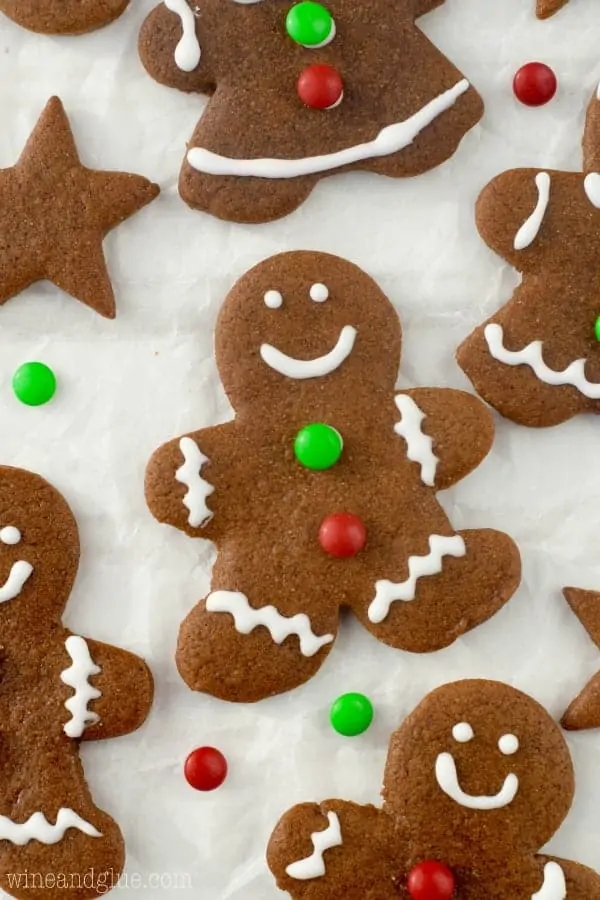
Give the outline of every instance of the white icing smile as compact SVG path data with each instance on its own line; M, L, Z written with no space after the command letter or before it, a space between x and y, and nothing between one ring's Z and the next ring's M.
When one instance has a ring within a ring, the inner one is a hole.
M289 356L270 344L263 344L260 348L260 355L263 361L272 369L280 374L293 379L306 379L326 376L339 368L352 352L357 334L356 328L348 325L342 328L336 344L333 349L323 356L308 360L301 360Z
M468 809L483 810L501 809L512 803L518 791L519 783L518 778L514 773L510 773L505 779L502 787L499 792L493 795L472 795L463 791L459 783L454 759L452 754L445 752L438 755L435 766L435 775L438 785L444 793L458 804Z
M30 563L20 560L13 564L7 579L0 587L0 603L12 600L20 594L26 582L33 572L33 567Z

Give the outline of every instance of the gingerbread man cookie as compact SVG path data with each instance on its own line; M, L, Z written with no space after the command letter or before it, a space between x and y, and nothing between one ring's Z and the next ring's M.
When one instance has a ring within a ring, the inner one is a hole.
M457 360L483 398L509 419L524 425L539 427L556 425L582 412L600 412L600 305L598 301L597 276L600 243L600 100L595 95L588 110L584 142L584 172L580 173L526 169L507 171L496 178L484 189L477 203L477 227L488 245L524 275L510 302L470 335L458 349Z
M186 204L228 220L253 223L273 220L292 212L305 200L321 177L350 169L364 169L394 177L418 175L444 162L454 153L465 134L479 121L483 112L482 101L466 79L416 27L415 19L445 2L435 0L327 0L326 6L316 2L283 3L279 0L166 0L148 16L138 40L141 60L151 76L161 83L184 91L209 94L210 102L192 137L180 176L179 191Z
M268 864L280 888L296 900L362 900L367 897L379 900L484 900L599 900L600 876L580 864L537 854L559 828L570 808L575 788L572 761L560 729L537 702L506 684L482 680L468 680L442 686L427 696L392 737L385 770L382 809L337 800L299 805L287 812L276 826L267 851Z
M14 897L77 900L102 894L118 877L124 866L124 840L116 823L95 805L87 785L79 755L79 742L119 736L139 728L149 712L153 694L152 676L143 660L126 651L70 633L60 622L78 567L79 549L77 525L63 497L38 475L18 469L0 466L0 757L3 775L0 784L0 887ZM15 873L36 873L36 883L15 881Z
M79 34L95 30L111 22L121 15L128 5L129 0L0 0L0 11L4 13L18 24L32 31L47 34Z
M600 671L589 682L569 706L561 721L563 728L570 730L582 730L600 727ZM583 626L596 646L600 649L600 593L592 591L569 587L564 589L564 596L572 610Z
M492 530L454 531L434 494L461 480L486 457L493 440L492 417L479 400L460 391L424 388L396 393L394 389L400 360L401 330L397 313L373 280L353 264L323 253L293 252L271 257L245 274L230 291L219 316L214 340L220 377L236 414L234 421L175 439L159 449L148 463L146 497L154 517L195 537L213 540L219 549L210 593L188 616L180 630L176 663L189 687L233 701L253 701L291 689L316 674L331 649L337 632L340 607L350 607L365 627L383 643L414 652L437 651L494 614L510 597L520 582L520 557L510 537Z

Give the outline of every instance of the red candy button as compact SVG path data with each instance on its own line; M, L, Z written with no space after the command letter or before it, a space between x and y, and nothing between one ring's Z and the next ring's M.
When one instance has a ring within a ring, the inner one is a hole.
M184 763L184 775L190 786L199 791L211 791L222 785L227 775L228 768L226 759L220 751L212 747L200 747L191 752Z
M454 877L451 871L443 864L437 861L425 860L418 864L410 871L407 881L408 891L412 900L451 900L455 886Z
M516 73L513 84L514 93L518 100L524 104L532 107L544 105L554 97L557 89L557 77L551 68L542 62L531 62L521 67Z
M357 516L349 513L336 513L326 517L321 524L319 531L319 541L322 548L325 552L332 556L341 558L354 556L364 547L366 540L366 532L364 524Z
M337 70L330 66L322 64L313 64L305 69L299 77L297 85L298 94L303 103L309 107L316 109L328 109L333 107L341 101L343 94L343 82Z

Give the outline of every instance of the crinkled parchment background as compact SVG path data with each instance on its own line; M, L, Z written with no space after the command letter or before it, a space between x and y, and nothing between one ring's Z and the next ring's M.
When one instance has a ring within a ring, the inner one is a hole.
M500 678L534 694L557 717L600 664L600 655L560 596L562 585L600 587L600 423L591 417L538 433L500 420L493 454L472 476L442 497L457 528L491 526L513 534L523 551L524 579L519 593L493 620L435 656L411 656L381 646L348 619L320 676L292 694L253 706L233 706L187 691L175 671L173 653L179 621L207 590L213 549L154 522L143 503L143 467L155 446L183 432L228 418L212 352L213 324L224 295L237 277L262 258L282 249L319 248L351 258L377 278L402 315L405 339L401 384L468 386L452 356L462 337L510 296L518 277L483 245L473 226L473 203L481 187L496 173L511 166L528 165L578 169L584 109L600 77L598 0L573 0L557 18L542 24L533 17L533 0L452 0L422 21L423 28L476 85L486 99L486 117L445 167L414 180L397 181L366 174L339 175L322 182L301 209L281 222L251 228L228 224L188 210L176 195L177 170L203 101L158 86L145 75L136 55L136 33L153 0L135 0L123 18L104 32L62 40L31 35L0 16L0 166L12 165L50 93L58 93L66 103L85 164L147 174L163 186L161 199L108 236L106 249L118 299L117 321L105 321L50 285L37 285L0 309L0 460L42 473L66 495L79 520L83 546L81 571L65 617L70 628L145 654L156 676L156 702L147 726L129 738L82 748L87 774L98 802L120 822L128 845L127 871L146 886L121 888L143 900L161 895L216 900L275 900L279 895L264 862L265 845L278 816L296 801L336 797L377 803L388 736L425 693L441 682L468 676ZM600 732L568 736L578 775L577 797L569 819L552 842L552 851L600 867ZM530 110L513 101L510 84L516 67L537 57L552 63L560 77L560 96L544 109ZM9 380L16 365L40 357L55 368L61 384L55 403L36 410L23 407L12 396ZM351 741L336 736L327 723L328 702L347 689L367 692L376 704L377 721L366 735ZM191 748L207 743L219 746L230 760L230 776L224 787L210 796L193 792L182 779L182 761ZM163 873L160 889L149 885L149 873ZM178 890L176 874L189 878L192 888Z

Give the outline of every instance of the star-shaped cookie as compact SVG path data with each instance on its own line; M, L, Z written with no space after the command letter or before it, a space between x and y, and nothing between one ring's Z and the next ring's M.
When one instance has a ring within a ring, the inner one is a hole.
M583 730L600 727L600 671L588 683L569 706L561 721L562 726L567 730ZM600 592L569 587L564 589L563 593L569 605L595 644L600 649Z
M15 166L0 170L0 305L37 281L47 279L105 317L113 318L116 314L114 295L102 248L103 238L109 231L149 203L159 194L159 187L141 176L117 172L106 172L86 168L80 161L69 122L60 99L53 97L47 104Z

